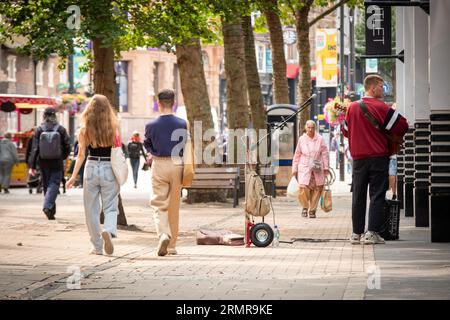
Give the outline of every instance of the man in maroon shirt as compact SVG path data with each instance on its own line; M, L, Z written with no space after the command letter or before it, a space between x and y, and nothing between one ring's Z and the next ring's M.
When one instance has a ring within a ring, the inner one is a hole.
M403 136L408 129L408 124L405 118L382 101L384 79L378 75L368 75L364 80L365 95L362 99L362 104L366 105L367 111L379 126L378 128L367 118L359 101L352 102L347 112L342 128L344 136L348 138L350 153L353 159L353 175L352 214L353 232L350 239L351 244L373 244L384 243L384 240L378 233L383 217L382 213L388 182L389 155L390 156L388 135ZM364 234L367 197L367 189L368 185L370 198L368 231Z

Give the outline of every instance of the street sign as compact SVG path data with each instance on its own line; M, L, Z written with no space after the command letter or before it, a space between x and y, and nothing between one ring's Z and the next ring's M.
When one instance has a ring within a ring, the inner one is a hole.
M390 88L388 84L389 83L384 82L383 87L384 94L385 93L387 93L388 92Z
M365 4L365 25L366 47L366 55L392 55L391 34L391 7L387 5L383 6L370 4Z
M378 59L366 59L365 69L366 73L378 73Z

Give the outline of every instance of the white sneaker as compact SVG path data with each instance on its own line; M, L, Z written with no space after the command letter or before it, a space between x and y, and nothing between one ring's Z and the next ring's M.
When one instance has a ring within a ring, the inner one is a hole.
M95 255L103 255L103 254L102 250L98 250L94 248L92 248L90 252L90 254Z
M370 231L368 231L365 235L363 241L364 244L384 244L385 242L385 241L378 233Z
M106 254L110 255L113 253L114 249L110 233L106 231L103 231L102 234L101 233L104 243L104 249Z
M350 238L350 243L355 245L357 244L361 244L361 241L364 235L365 234L360 234L352 233L351 237Z
M174 248L169 248L167 249L168 255L177 255L177 250Z
M164 256L168 254L167 248L169 244L170 240L170 238L167 234L163 233L160 237L158 246L158 250L157 252L158 256Z

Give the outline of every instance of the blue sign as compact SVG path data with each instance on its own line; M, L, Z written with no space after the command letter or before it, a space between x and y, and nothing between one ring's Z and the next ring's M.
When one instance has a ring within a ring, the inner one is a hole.
M383 87L384 93L385 93L389 92L390 88L388 84L385 82L384 81Z

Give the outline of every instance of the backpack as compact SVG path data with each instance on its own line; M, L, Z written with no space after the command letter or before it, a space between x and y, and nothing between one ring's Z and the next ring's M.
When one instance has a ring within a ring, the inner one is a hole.
M61 145L61 136L58 131L59 125L54 126L53 130L48 131L44 125L40 127L44 130L43 131L40 136L39 141L39 155L40 159L51 160L57 159L61 159L62 154Z
M246 194L245 211L249 214L256 216L266 216L270 211L271 205L271 201L270 197L265 194L264 186L261 177L254 171L250 171L246 177Z

